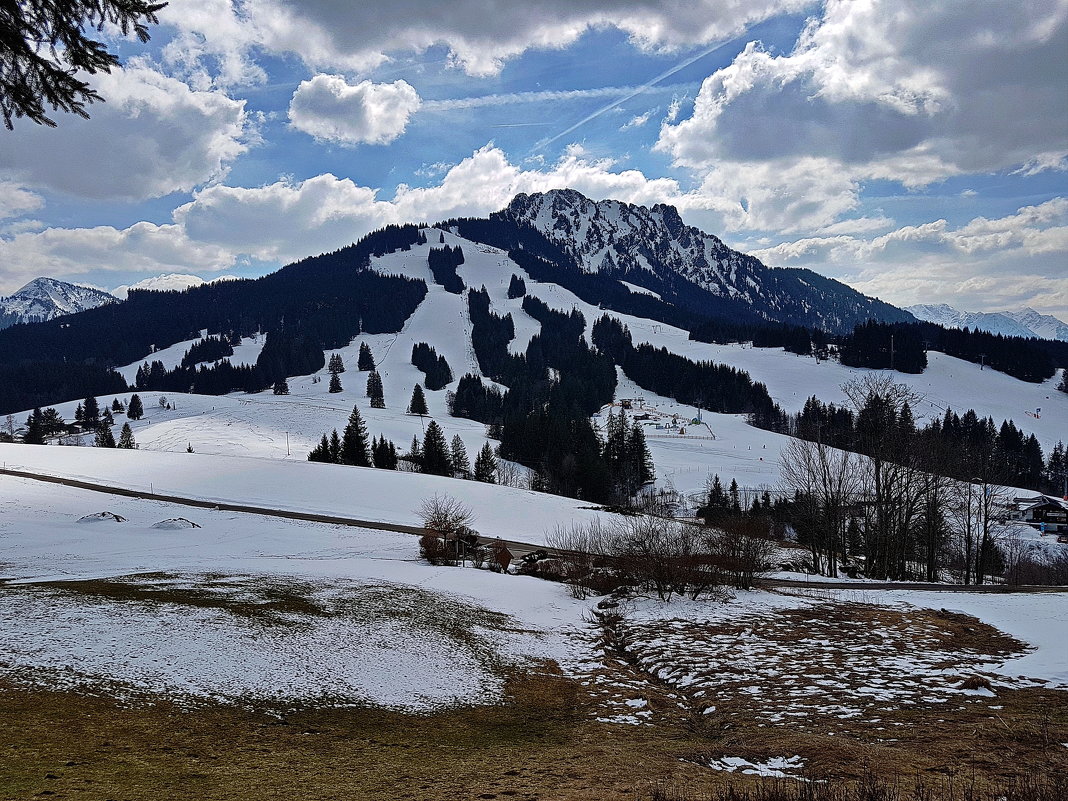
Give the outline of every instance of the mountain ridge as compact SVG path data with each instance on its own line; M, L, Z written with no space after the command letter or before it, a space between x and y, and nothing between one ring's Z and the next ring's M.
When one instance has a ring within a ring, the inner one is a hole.
M1030 337L1063 341L1068 341L1068 324L1052 315L1046 315L1028 307L1014 311L986 312L971 312L959 310L947 304L919 304L904 308L919 319L952 328L968 328L1006 336Z
M0 297L0 329L21 323L29 323L47 321L119 301L109 293L48 277L37 277L7 297Z
M572 189L517 195L500 214L533 228L570 255L584 272L609 274L659 292L682 279L725 301L748 306L758 317L766 321L844 332L871 318L886 322L916 322L912 314L879 300L868 297L846 285L807 270L770 268L755 257L730 248L718 237L686 224L675 207L663 203L648 207L612 200L594 201Z

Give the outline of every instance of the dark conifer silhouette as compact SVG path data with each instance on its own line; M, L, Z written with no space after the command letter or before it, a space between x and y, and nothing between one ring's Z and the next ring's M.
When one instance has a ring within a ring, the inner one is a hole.
M117 447L121 449L136 449L136 443L129 423L127 421L122 427Z
M486 442L476 457L474 468L474 480L487 483L496 483L497 466L497 462L489 443Z
M373 355L369 347L365 342L361 342L358 355L358 371L373 371L376 367Z
M358 407L354 406L342 436L340 452L340 463L355 466L371 466L371 460L368 445L368 437L365 425L360 414Z
M421 450L421 472L431 474L445 476L451 475L452 468L449 450L442 430L435 421L431 420L427 426Z
M131 420L138 420L142 418L144 411L142 402L138 394L133 394L130 400L127 411L127 417Z
M417 383L413 389L412 397L409 404L408 413L423 416L428 414L428 409L422 387Z

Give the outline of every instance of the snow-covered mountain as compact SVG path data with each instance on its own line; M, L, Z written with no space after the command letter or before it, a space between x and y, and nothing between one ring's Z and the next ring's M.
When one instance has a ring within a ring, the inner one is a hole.
M1042 314L1031 308L1027 307L1019 311L1005 312L1003 314L1034 333L1034 335L1041 338L1068 341L1068 324L1056 317Z
M198 276L191 274L171 273L147 278L130 285L122 285L115 288L113 292L116 297L123 299L127 298L129 290L176 291L181 291L208 283L227 280L236 280L236 276L220 276L208 281Z
M610 200L595 202L572 189L517 195L502 215L534 228L574 258L583 271L611 274L658 292L669 291L681 278L738 307L744 306L766 320L820 327L834 331L851 329L854 324L874 318L886 321L914 321L910 314L808 270L770 268L753 257L730 248L717 237L685 224L673 206L658 204L650 208Z
M948 327L987 331L991 333L1025 338L1034 337L1064 341L1068 341L1068 324L1050 315L1044 315L1029 307L1016 311L992 312L968 312L958 310L946 304L923 305L908 306L906 309L919 319L931 322Z
M39 277L31 281L10 296L0 299L0 329L16 324L43 321L117 302L115 297L105 292L45 277Z

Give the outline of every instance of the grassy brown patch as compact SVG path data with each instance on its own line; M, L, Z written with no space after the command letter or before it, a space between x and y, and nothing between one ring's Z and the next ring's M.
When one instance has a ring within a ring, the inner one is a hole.
M121 707L106 699L20 689L0 684L0 755L0 799L24 799L49 791L51 798L108 799L296 799L423 799L427 801L479 798L602 801L634 798L636 791L651 788L652 777L698 779L703 771L676 761L677 739L664 732L592 723L577 684L547 667L541 671L512 676L506 703L416 717L375 709L296 710L279 719L263 713L223 706L183 710L166 703Z
M88 598L114 602L133 602L149 604L168 604L226 611L238 616L258 619L264 622L278 619L279 615L299 615L326 616L333 614L324 606L310 598L316 588L305 582L278 579L253 581L233 579L224 576L198 577L195 583L168 574L154 573L122 578L40 582L32 586L67 593L78 594Z

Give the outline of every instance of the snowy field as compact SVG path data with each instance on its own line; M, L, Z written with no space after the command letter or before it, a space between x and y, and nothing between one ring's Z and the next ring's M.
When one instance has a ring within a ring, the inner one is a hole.
M158 494L415 526L421 525L419 510L423 501L436 495L456 497L471 507L476 516L472 526L483 535L539 544L553 528L591 521L603 514L575 499L471 481L411 473L307 462L114 449L25 446L0 443L0 460L7 468L90 481Z
M165 393L172 409L159 408L160 392L141 393L147 413L132 427L141 450L182 451L191 446L197 453L301 461L324 433L343 428L353 406L359 406L371 436L385 436L405 452L414 437L422 437L429 417L439 421L449 439L459 435L471 459L488 440L483 424L448 416L446 393L464 373L479 371L470 343L470 324L464 296L451 294L435 284L426 262L428 249L440 246L441 232L427 229L428 244L374 259L372 267L385 273L402 273L427 280L429 294L398 334L362 335L338 351L348 369L341 376L343 391L330 394L327 370L290 379L290 396L275 396L268 392L215 397ZM961 413L970 407L996 421L1011 417L1022 430L1035 433L1046 452L1068 435L1068 396L1053 389L1056 378L1042 385L1032 385L932 351L928 370L920 376L892 375L927 398L915 411L918 417L941 415L948 406ZM649 429L648 440L660 483L688 495L702 490L712 473L758 491L778 482L777 459L787 438L747 426L741 416L702 414L708 437L679 437ZM843 402L840 384L869 372L788 354L780 349L759 349L738 345L721 346L689 341L686 331L639 318L610 313L629 326L636 343L648 342L694 359L708 359L741 368L766 385L783 408L796 412L813 393L826 402ZM602 312L559 286L534 282L504 252L444 233L445 244L463 246L465 262L457 271L469 287L486 287L497 314L512 313L517 335L509 347L519 353L541 326L521 309L522 300L506 298L511 274L525 276L527 292L559 310L580 309L590 328ZM451 366L455 382L445 389L427 393L428 419L405 414L413 387L425 377L410 362L413 344L430 342ZM371 409L365 393L367 374L355 370L360 344L370 346L383 382L387 409ZM640 390L621 374L616 397L641 397L656 410L677 412L684 420L697 416L697 410ZM145 356L172 366L178 363L192 340ZM258 337L243 341L233 358L240 363L253 363L263 343ZM77 400L55 405L64 419L72 420ZM131 380L141 360L120 370ZM1027 415L1041 407L1041 418ZM111 396L99 399L110 406Z
M549 658L567 665L573 650L568 633L579 624L585 607L570 599L559 584L483 571L434 568L419 559L415 536L197 509L125 498L4 476L0 478L0 614L0 674L44 686L81 687L105 683L121 694L162 693L183 698L232 701L370 703L397 709L424 710L444 704L485 703L501 696L501 667ZM180 518L196 523L196 528L153 528L154 524ZM80 519L108 510L126 521Z
M806 595L742 592L731 602L637 599L626 606L627 643L643 673L631 677L603 651L589 619L593 601L574 601L562 584L465 568L432 567L418 559L416 538L408 535L183 507L0 476L0 676L28 685L102 691L130 699L159 693L185 700L278 705L369 704L410 711L491 702L502 697L504 672L552 660L591 691L595 718L612 724L657 724L647 700L665 684L685 703L726 714L743 700L756 703L767 725L805 723L806 717L841 720L843 735L861 725L877 732L881 709L923 704L997 703L1001 689L1068 686L1064 632L1068 626L1068 594L994 595L815 590ZM957 611L977 616L1026 644L1025 654L957 646L945 627ZM963 691L959 681L974 674L988 679L993 690ZM222 463L288 465L257 460L201 457ZM124 522L100 518L101 511L120 515ZM166 459L168 454L124 454ZM170 523L182 517L197 527Z

